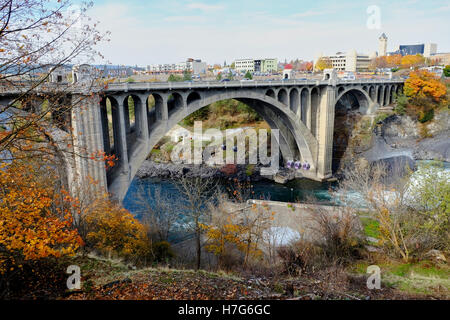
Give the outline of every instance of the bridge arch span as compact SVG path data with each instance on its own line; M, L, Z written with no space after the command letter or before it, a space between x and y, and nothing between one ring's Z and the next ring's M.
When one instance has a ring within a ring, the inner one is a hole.
M273 89L269 89L266 91L266 95L270 97L275 98L275 91Z
M189 96L201 96L195 91L191 92L187 97L188 102L185 108L178 108L168 116L167 121L161 121L154 124L150 135L147 141L141 142L137 148L133 148L128 157L129 165L127 173L111 175L109 186L109 190L119 199L123 199L130 184L138 170L147 157L151 150L170 129L185 118L194 112L206 106L218 101L229 99L235 99L244 102L257 112L270 125L272 129L280 129L280 138L279 142L281 153L285 161L292 159L298 159L304 161L308 161L311 165L311 170L315 170L317 158L316 152L317 148L317 141L303 123L298 120L298 116L283 103L267 95L265 91L257 92L250 90L241 90L237 91L210 93L202 98L190 100ZM154 94L156 102L158 95Z
M363 114L367 114L373 111L370 107L374 103L367 91L356 87L350 87L339 94L336 100L336 107L341 101L341 99L347 100L347 105L351 105L352 108L357 106L353 103L357 102L359 111Z
M298 114L299 104L299 92L297 88L293 88L290 90L289 97L290 110L296 115Z
M278 90L278 101L285 105L287 108L288 106L288 94L286 89L282 88Z

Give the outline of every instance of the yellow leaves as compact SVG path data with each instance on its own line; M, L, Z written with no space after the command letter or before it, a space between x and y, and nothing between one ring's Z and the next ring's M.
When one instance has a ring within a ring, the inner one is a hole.
M1 196L0 207L0 243L8 252L9 257L0 259L0 265L12 260L15 254L19 254L26 260L37 259L50 256L58 257L62 254L73 254L83 242L76 231L72 227L71 216L60 217L52 209L52 200L54 193L53 189L37 183L33 167L14 164L1 166L0 173Z
M98 250L106 252L114 251L121 255L135 255L144 256L150 253L150 242L147 236L147 229L125 209L105 198L94 201L84 218L89 230L87 237L87 241L94 245Z
M404 92L408 97L430 97L437 101L441 98L446 95L447 89L445 85L433 74L425 70L410 72L410 77L405 81Z

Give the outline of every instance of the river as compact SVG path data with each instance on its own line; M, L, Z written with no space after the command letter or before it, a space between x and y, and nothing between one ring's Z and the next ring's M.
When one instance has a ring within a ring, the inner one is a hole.
M276 183L270 180L264 180L252 183L254 193L253 198L258 199L263 198L267 200L287 202L306 201L311 201L323 204L335 205L339 203L339 200L335 198L330 190L336 190L338 187L338 183L322 182L318 182L306 179L299 179L288 182L284 185ZM135 200L138 192L148 189L153 190L160 188L161 193L170 193L173 200L178 200L182 198L177 189L173 180L165 180L158 178L151 178L141 179L135 178L132 183L123 202L124 207L132 213L139 216L143 209L142 205L138 204ZM450 171L450 162L443 162L443 169L448 172ZM430 161L417 161L418 165L426 164ZM359 197L358 193L354 192L350 196Z

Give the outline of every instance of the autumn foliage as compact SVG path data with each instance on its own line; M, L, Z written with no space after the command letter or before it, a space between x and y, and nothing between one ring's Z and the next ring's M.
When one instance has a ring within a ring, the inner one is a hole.
M77 231L72 226L72 219L71 210L74 204L72 199L68 196L57 194L52 186L45 184L38 180L35 171L31 166L14 164L3 164L0 168L0 252L0 272L12 271L17 267L21 267L24 262L50 257L57 257L74 254L83 243Z
M408 100L406 111L416 116L418 121L422 123L426 123L432 119L436 110L440 108L446 104L445 98L447 91L445 84L441 82L439 78L434 74L424 70L410 72L410 77L405 82L404 93Z
M86 238L87 245L105 255L111 256L112 255L134 260L144 259L150 257L151 251L151 244L147 234L147 229L130 213L118 204L111 201L105 196L94 201L86 211L83 217L84 223L87 229Z
M406 96L413 98L423 98L430 97L438 103L442 97L446 95L447 90L446 87L439 79L436 75L425 70L421 70L419 71L415 71L410 73L410 77L405 81L404 92Z

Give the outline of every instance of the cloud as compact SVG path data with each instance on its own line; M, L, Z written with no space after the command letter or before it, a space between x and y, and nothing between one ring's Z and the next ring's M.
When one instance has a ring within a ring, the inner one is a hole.
M186 7L189 9L195 9L199 10L203 12L209 13L210 12L223 10L225 7L222 5L214 5L197 2L193 2L195 3L189 3Z
M169 17L165 17L163 20L167 22L182 22L189 23L200 22L205 21L205 17L201 16L167 16Z
M318 53L332 54L338 51L346 51L353 48L360 52L369 52L378 49L378 36L385 31L389 38L388 51L399 44L433 42L438 44L439 51L450 51L450 42L445 33L439 31L448 29L449 23L445 15L432 15L410 20L411 9L404 11L402 15L392 14L383 16L382 30L367 30L365 10L361 9L361 15L353 19L330 14L324 15L328 19L301 19L292 17L296 13L313 15L322 9L313 9L300 12L298 8L288 15L268 10L264 8L223 14L223 18L220 24L210 15L197 12L190 15L182 10L178 15L162 6L157 9L136 5L123 5L108 1L103 4L96 4L89 14L93 19L100 21L99 27L102 31L111 30L111 41L103 44L98 48L111 63L143 66L161 63L176 63L191 57L199 58L209 63L221 63L243 57L275 57L280 60L296 58L311 59ZM332 11L333 7L322 8Z
M321 11L307 10L308 11L297 13L292 15L292 17L296 18L305 17L315 16L322 15L329 13L330 12L325 10Z

